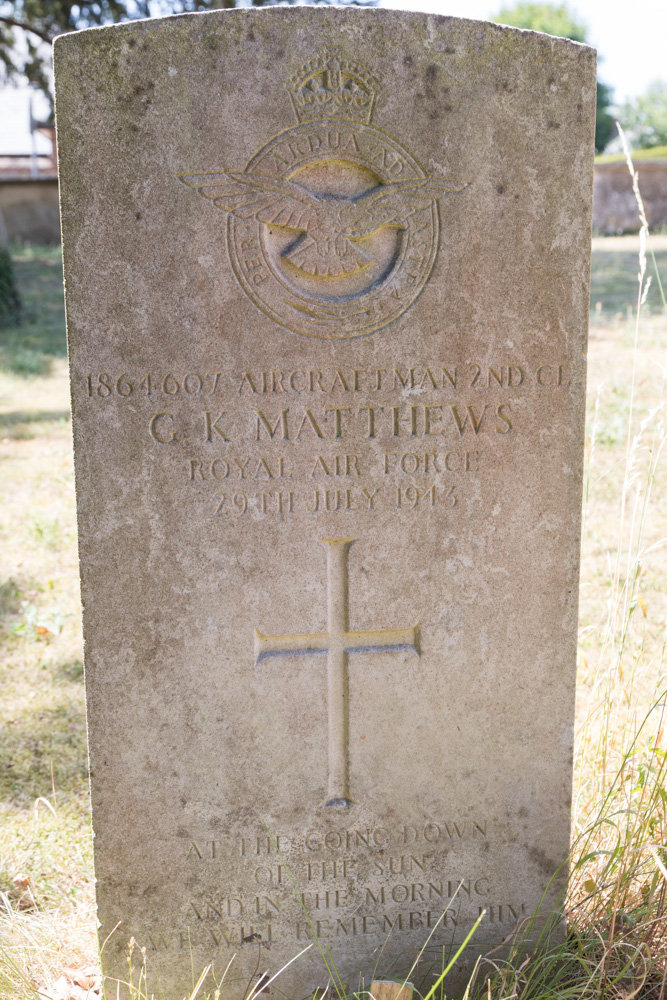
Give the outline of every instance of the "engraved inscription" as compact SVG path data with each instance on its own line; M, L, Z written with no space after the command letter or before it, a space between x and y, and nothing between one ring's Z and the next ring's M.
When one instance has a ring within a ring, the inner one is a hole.
M438 944L461 940L483 910L485 923L502 923L509 928L531 912L528 903L507 900L483 861L488 836L492 835L487 818L438 818L410 817L376 826L314 826L289 834L249 827L218 834L215 839L202 835L188 845L184 855L192 870L212 864L223 866L229 883L239 887L231 891L192 888L184 897L179 911L191 940L212 949L235 949L247 934L259 934L262 940L289 943L309 940L313 929L319 936L338 938L395 933L408 935L434 931ZM453 859L452 847L463 842L481 848L476 861L462 870ZM149 931L154 942L180 948L181 934L159 927ZM217 881L203 878L209 887Z
M321 893L304 892L300 898L310 918L309 922L301 915L299 919L278 926L266 918L275 917L275 902L268 897L256 897L262 910L257 913L254 902L248 905L248 919L254 923L224 924L216 915L216 907L208 901L188 903L189 915L193 922L186 930L136 931L138 942L149 952L189 952L195 945L204 946L213 951L223 948L234 950L251 937L268 942L305 942L317 938L345 938L358 936L418 933L421 942L425 931L436 931L435 941L451 949L479 916L482 926L502 923L508 933L531 914L531 906L526 902L503 903L479 901L475 909L464 919L456 912L449 910L443 913L438 891L434 892L433 908L408 909L359 915L352 913L335 915L336 910L344 909L350 903L341 889ZM383 905L370 894L367 906ZM470 887L464 882L458 884L462 892L470 892ZM470 947L474 953L476 942L474 938ZM458 887L455 882L450 897Z
M269 367L240 371L209 362L162 370L85 374L82 388L89 404L107 409L121 406L142 417L152 447L163 453L167 475L187 481L199 503L200 516L214 518L219 526L269 519L279 523L328 515L349 518L395 512L400 518L428 518L434 513L458 520L472 497L479 496L473 481L516 452L512 442L535 417L526 404L546 395L563 399L577 383L570 366L557 359L511 357L487 363L384 362L380 367L309 368L289 370Z
M304 635L265 635L255 629L255 644L256 664L266 657L298 653L328 654L329 778L327 806L348 807L354 803L349 797L348 748L349 715L348 706L347 658L350 652L369 652L377 650L413 650L419 657L419 623L411 628L368 631L350 631L348 620L348 552L355 539L320 539L327 551L327 586L328 632Z
M564 363L539 363L532 367L518 363L485 365L475 363L442 365L431 363L379 368L267 370L234 372L198 370L157 374L146 372L133 376L128 373L117 375L106 372L89 373L85 376L86 394L89 399L107 399L111 397L147 397L158 395L188 397L223 396L231 392L237 395L330 395L366 392L373 393L391 390L418 392L422 390L457 392L468 389L518 388L530 384L546 389L564 389L571 386L571 377Z

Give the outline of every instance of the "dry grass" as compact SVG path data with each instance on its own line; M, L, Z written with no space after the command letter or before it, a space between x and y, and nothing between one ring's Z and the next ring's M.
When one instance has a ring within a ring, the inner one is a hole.
M0 595L2 602L2 704L0 714L0 906L4 911L0 933L3 948L16 967L11 981L20 973L36 986L49 982L62 965L95 958L91 840L86 765L86 744L70 432L60 421L31 422L33 438L3 438L0 448L3 487L0 496ZM46 396L57 396L67 386L62 366L50 378L50 386L31 386ZM12 879L29 874L28 885L14 884ZM20 398L29 387L19 384L16 395ZM3 963L0 957L0 992L2 996ZM22 434L24 425L15 424L12 429Z
M667 564L667 467L664 446L667 316L652 296L651 310L636 328L636 256L630 268L623 251L596 250L590 348L586 507L582 565L573 869L568 906L572 930L566 947L549 956L503 966L486 985L491 966L480 968L478 983L492 1000L558 998L667 1000L667 916L666 727L662 693L666 688ZM54 304L54 253L31 251L18 260L19 279L33 311L24 346L18 332L0 346L0 633L2 698L0 737L0 998L28 997L34 989L52 984L64 967L96 962L90 829L89 825L72 464L66 372L62 352L62 316ZM667 278L667 252L657 243L656 263ZM48 304L45 326L39 327L40 294Z
M0 997L27 997L32 989L52 983L64 965L97 960L93 909L92 852L86 767L86 742L69 399L64 348L61 279L57 252L29 250L20 252L16 267L29 314L20 329L0 332L0 680L3 693L0 714Z

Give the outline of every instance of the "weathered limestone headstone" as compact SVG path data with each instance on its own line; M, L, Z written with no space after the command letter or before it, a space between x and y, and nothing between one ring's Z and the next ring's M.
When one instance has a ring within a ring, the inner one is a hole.
M57 110L86 648L86 672L99 914L106 972L126 980L128 940L145 949L150 988L180 999L209 962L219 978L234 955L226 996L242 997L252 974L274 973L319 934L347 985L403 974L434 927L423 969L464 938L482 910L487 914L455 973L463 983L476 955L494 947L533 911L568 851L595 81L594 51L569 41L473 21L361 9L277 8L193 15L74 33L56 41ZM278 986L293 998L327 985L328 973L317 945L286 970Z

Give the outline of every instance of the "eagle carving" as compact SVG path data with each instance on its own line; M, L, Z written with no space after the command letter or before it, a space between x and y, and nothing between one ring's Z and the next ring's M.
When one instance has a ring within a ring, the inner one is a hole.
M353 198L317 194L290 180L253 173L220 171L216 173L179 175L181 181L222 210L242 219L255 219L259 222L302 232L281 254L298 269L313 276L332 277L353 273L370 265L374 259L354 242L372 235L384 225L406 230L410 216L429 207L445 195L463 190L470 182L448 178L420 178L383 183Z

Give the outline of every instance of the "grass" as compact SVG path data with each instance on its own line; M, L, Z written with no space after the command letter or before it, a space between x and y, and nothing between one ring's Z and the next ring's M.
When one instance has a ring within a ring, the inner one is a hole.
M614 321L612 325L617 326L619 320L629 319L631 324L635 316L637 281L637 251L630 249L598 249L606 240L598 238L592 256L591 297L592 323L596 329L601 325L608 329L610 320ZM651 282L642 312L645 320L656 314L661 315L665 309L661 290L667 289L667 249L655 251L649 254L648 265ZM643 347L652 330L656 330L660 339L661 324L656 328L650 322L643 325L642 340Z
M3 326L0 331L0 371L22 376L50 374L55 359L66 359L66 343L64 331L64 322L61 255L59 247L22 247L13 253L14 270L22 301L22 320L19 326Z
M638 322L637 256L611 241L593 253L584 531L583 535L572 870L567 905L569 928L567 940L551 952L526 956L521 950L521 927L509 960L492 955L479 968L471 995L493 1000L667 1000L667 698L662 696L667 687L667 491L665 402L667 321L657 275L667 285L667 253L649 240L644 279L653 278ZM80 968L97 962L94 915L73 485L59 251L30 248L15 252L15 266L26 313L21 327L0 331L0 677L3 693L0 715L0 999L35 996L34 990L55 983L65 966ZM143 990L141 954L134 952L135 984ZM432 996L442 1000L447 981Z
M632 155L635 163L639 163L654 160L660 160L667 159L667 146L664 145L645 149L635 150ZM625 162L626 158L624 153L621 152L612 154L603 154L596 156L595 161L597 163Z

